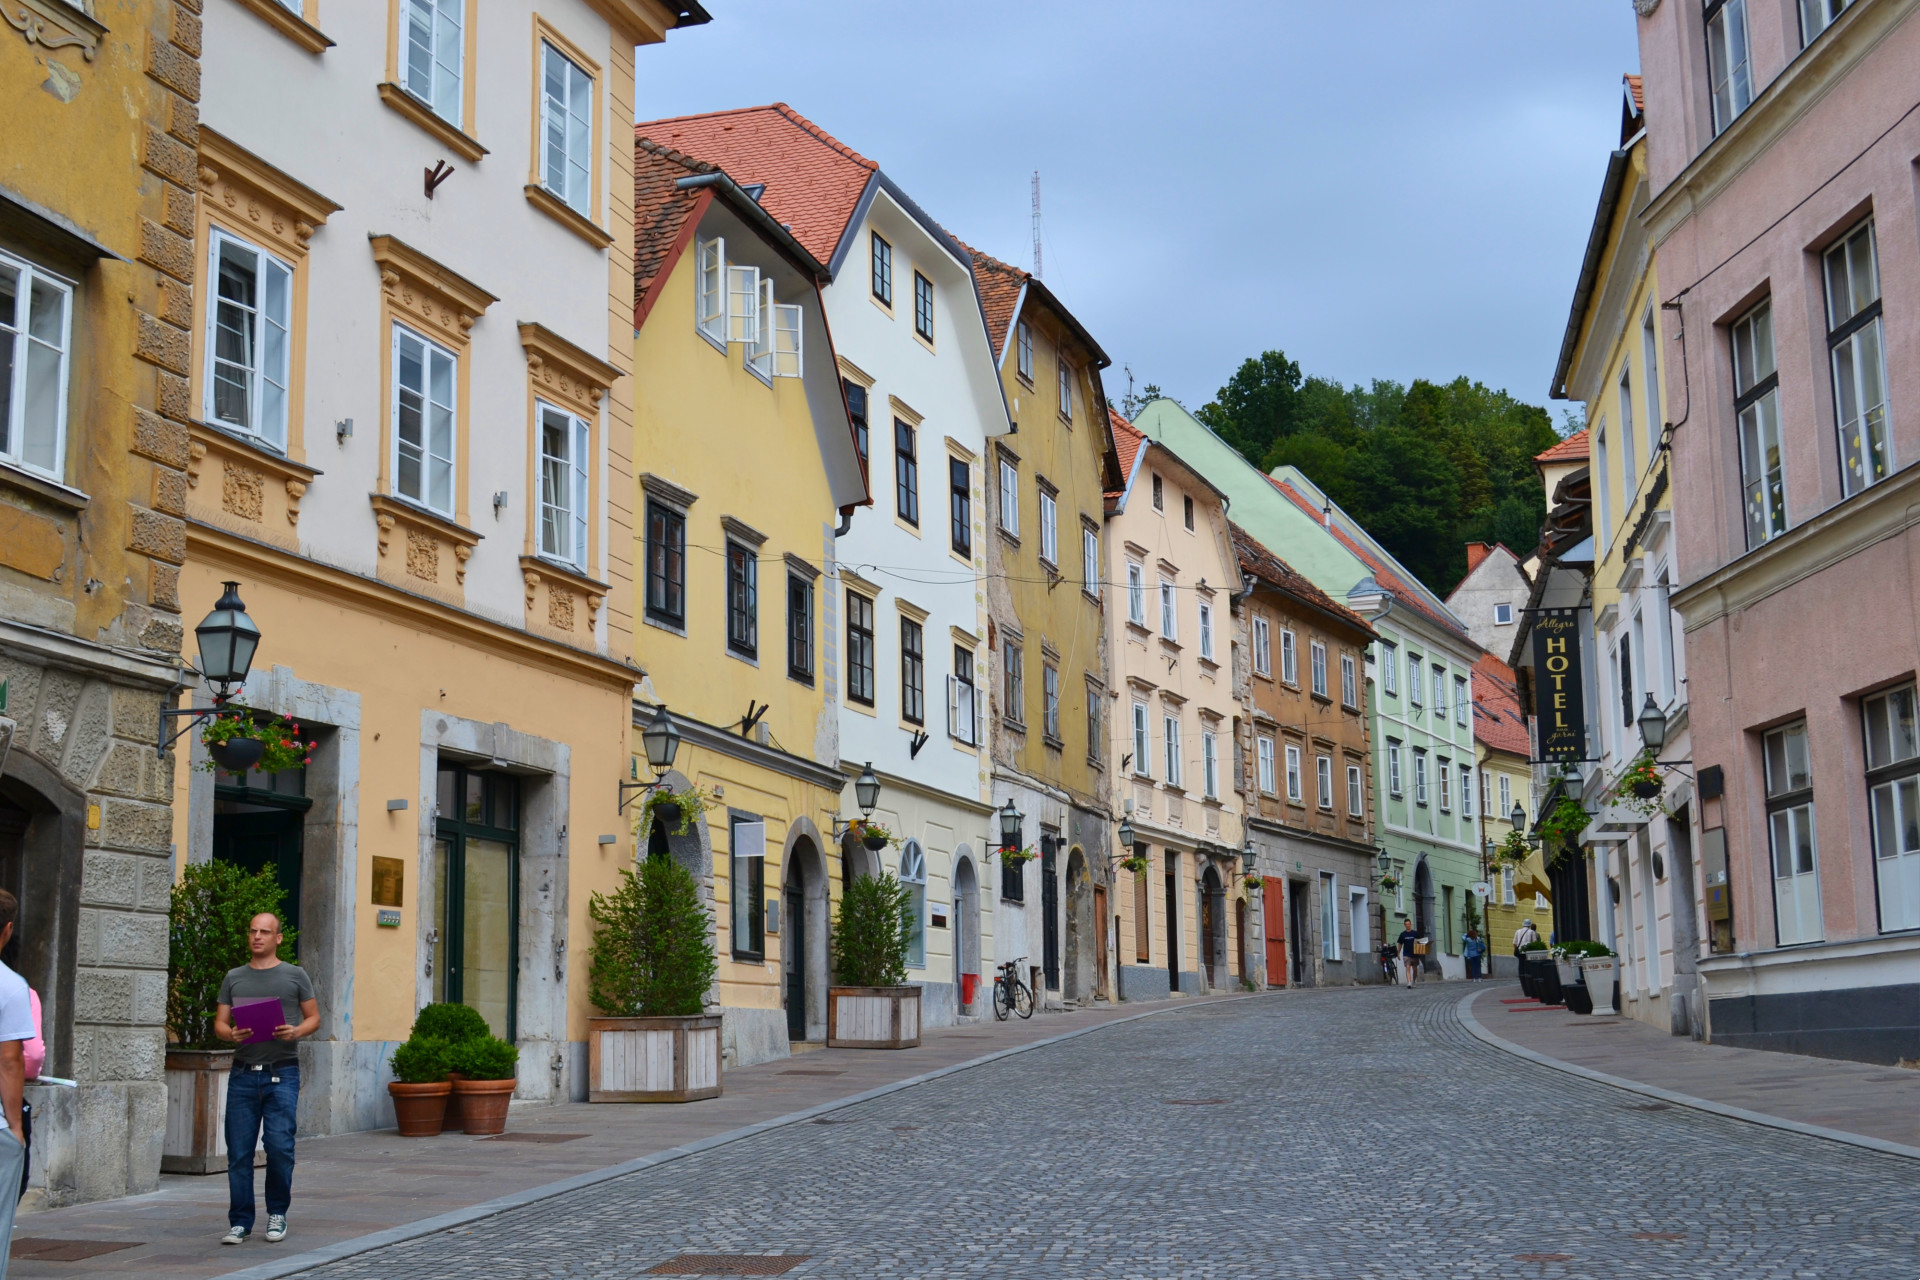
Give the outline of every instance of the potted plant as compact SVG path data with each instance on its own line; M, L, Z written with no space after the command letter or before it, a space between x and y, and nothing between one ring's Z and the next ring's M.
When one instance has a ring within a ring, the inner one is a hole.
M1591 1002L1591 1013L1602 1015L1612 1015L1618 1012L1614 998L1617 969L1617 958L1610 948L1598 942L1581 941L1567 944L1567 950L1579 967Z
M846 833L859 840L869 850L877 852L891 844L896 845L900 842L882 825L865 818L849 821Z
M1398 888L1401 882L1398 878L1389 874L1382 877L1380 882L1382 890L1390 892Z
M233 1063L233 1046L216 1038L213 1028L219 992L228 970L248 963L247 927L255 914L281 911L284 892L269 868L250 874L230 862L188 863L171 892L167 997L168 1044L164 1065L168 1112L160 1167L166 1172L201 1174L223 1173L227 1166L222 1118L226 1081ZM286 928L278 958L293 962L296 932Z
M1265 878L1258 874L1250 874L1243 877L1243 883L1248 893L1258 893L1263 887Z
M487 1033L449 1046L448 1060L452 1098L458 1099L464 1132L471 1135L495 1135L504 1132L510 1102L516 1085L517 1046Z
M243 708L214 715L202 728L201 739L208 749L209 758L202 768L240 773L253 769L268 773L275 773L309 764L317 743L300 740L301 727L289 718L282 716L260 716Z
M589 915L596 928L589 954L589 999L604 1016L589 1019L589 1100L595 1102L678 1102L718 1097L721 1092L720 1017L706 1013L706 997L718 973L708 916L692 874L670 857L649 857L635 870L623 868L618 890L590 896Z
M1620 775L1605 794L1610 802L1617 803L1650 817L1653 813L1664 811L1664 806L1660 800L1664 786L1659 774L1655 753L1645 749Z
M1521 966L1523 992L1544 1003L1555 1004L1562 1002L1558 976L1548 944L1538 938L1522 947Z
M451 1047L440 1037L415 1034L396 1048L390 1060L395 1079L388 1084L400 1137L438 1136L442 1131L447 1101L453 1087L449 1079Z
M1039 853L1030 847L1024 848L1011 848L999 850L999 855L1004 864L1018 867L1037 857Z
M419 1011L409 1036L434 1037L445 1042L451 1051L473 1040L489 1037L490 1029L485 1019L478 1011L467 1005L449 1002L428 1004ZM456 1089L448 1098L443 1123L443 1132L461 1132L464 1127L461 1095L457 1088L461 1070L459 1066L450 1064Z
M1580 984L1582 979L1578 956L1568 951L1565 945L1554 947L1551 953L1556 974L1563 997L1567 991Z
M907 1048L919 1045L921 988L904 983L913 925L910 893L890 871L878 877L861 875L844 892L829 937L830 958L836 981L829 989L828 1042L829 1047Z
M673 835L687 835L714 804L716 799L712 793L696 786L677 792L659 788L650 792L639 808L634 821L637 848L645 849L653 827L661 822L673 824L668 828Z
M1119 867L1130 874L1139 875L1147 873L1151 867L1150 857L1144 854L1134 853L1119 861Z

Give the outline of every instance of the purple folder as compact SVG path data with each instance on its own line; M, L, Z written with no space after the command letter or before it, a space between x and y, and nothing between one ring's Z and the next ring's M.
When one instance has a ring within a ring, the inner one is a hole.
M232 1022L236 1031L244 1029L251 1032L242 1043L255 1044L270 1042L277 1027L284 1023L282 1003L279 997L239 998L232 1007Z

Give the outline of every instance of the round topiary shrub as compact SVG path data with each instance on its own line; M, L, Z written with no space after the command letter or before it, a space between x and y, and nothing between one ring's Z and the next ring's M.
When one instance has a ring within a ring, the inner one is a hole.
M414 1035L397 1047L391 1057L390 1062L396 1081L403 1084L430 1084L447 1080L452 1069L451 1060L452 1047L440 1037Z
M450 1069L468 1080L505 1080L514 1078L518 1055L517 1047L497 1037L482 1035L451 1046L448 1057Z
M443 1002L427 1004L418 1013L410 1035L416 1037L425 1036L441 1039L452 1045L490 1036L491 1030L483 1015L470 1006L458 1003Z

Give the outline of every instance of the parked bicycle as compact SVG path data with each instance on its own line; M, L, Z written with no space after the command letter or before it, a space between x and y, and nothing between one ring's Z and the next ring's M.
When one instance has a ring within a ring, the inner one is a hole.
M1019 960L999 964L994 987L994 1011L997 1020L1006 1020L1010 1011L1017 1011L1021 1018L1026 1019L1031 1017L1034 1008L1033 991L1019 976L1019 968L1026 958L1022 956Z

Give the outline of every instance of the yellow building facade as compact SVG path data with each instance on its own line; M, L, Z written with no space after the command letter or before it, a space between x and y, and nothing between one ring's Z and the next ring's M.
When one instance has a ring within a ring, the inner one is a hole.
M636 659L646 671L633 712L634 773L649 779L641 733L664 706L683 738L667 787L700 789L708 808L691 830L647 820L650 848L679 858L694 871L713 908L724 1062L735 1067L786 1055L791 1044L826 1037L827 928L846 870L834 840L843 776L838 766L837 600L823 574L841 517L866 500L866 486L819 296L827 271L748 195L719 170L642 139L636 150L639 239L635 357L641 389L636 409L634 501L640 516L634 551L641 577Z

